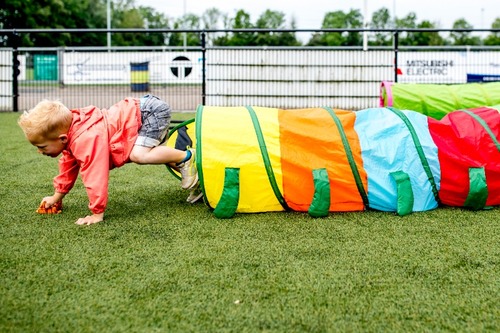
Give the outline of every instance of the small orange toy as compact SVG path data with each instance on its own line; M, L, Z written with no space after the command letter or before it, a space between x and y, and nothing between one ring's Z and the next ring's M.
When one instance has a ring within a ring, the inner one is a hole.
M37 213L42 214L58 214L62 212L62 201L60 201L56 203L50 207L49 208L45 208L45 206L46 202L44 200L40 205L36 211Z

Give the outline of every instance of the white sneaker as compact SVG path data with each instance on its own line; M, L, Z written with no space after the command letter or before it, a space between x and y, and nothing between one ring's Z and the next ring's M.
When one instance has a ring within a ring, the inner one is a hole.
M190 191L188 198L186 200L187 202L192 204L195 203L203 197L203 191L202 193L199 183L199 181Z
M181 185L183 189L191 189L197 184L198 180L198 175L195 160L195 149L189 149L191 152L191 158L188 160L178 165L182 178Z

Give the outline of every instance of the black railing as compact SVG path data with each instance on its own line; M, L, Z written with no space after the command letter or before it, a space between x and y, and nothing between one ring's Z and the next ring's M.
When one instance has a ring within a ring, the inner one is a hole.
M0 82L11 87L0 91L0 101L9 100L7 108L0 106L1 110L10 109L16 111L30 108L42 98L57 98L74 107L90 104L106 106L126 96L153 93L169 101L176 111L194 111L198 104L228 106L247 104L288 108L293 108L325 105L349 109L358 109L376 105L381 81L432 83L466 83L470 74L490 80L500 79L500 47L464 46L409 47L401 44L401 34L461 32L468 33L500 33L500 29L455 30L449 29L299 29L282 30L262 29L210 30L122 29L55 29L51 30L19 29L15 30L0 30L0 35L8 40L10 47L1 49L0 52L12 52L12 57L0 68L10 67L10 71L2 70ZM315 46L281 47L255 46L251 47L227 47L210 45L208 36L227 33L255 33L283 32L304 33L365 33L368 38L377 33L388 33L392 38L392 46L364 46L342 47ZM110 47L100 46L44 48L20 47L20 35L106 33L113 34L130 33L166 33L173 34L192 33L199 34L201 45L185 47ZM136 61L149 60L146 74L130 66ZM133 89L142 85L148 89Z

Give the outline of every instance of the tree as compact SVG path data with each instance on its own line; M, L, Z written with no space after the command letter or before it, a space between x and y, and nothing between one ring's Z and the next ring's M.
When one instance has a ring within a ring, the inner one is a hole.
M489 45L491 46L496 45L500 45L500 32L492 32L485 38L484 43L485 45ZM495 19L491 26L492 29L500 29L500 17L499 17Z
M112 4L112 28L130 29L134 28L143 29L169 28L169 21L167 17L150 7L140 6L136 9L134 0L121 0ZM164 45L168 36L164 33L136 32L134 33L113 33L112 38L112 46L160 46Z
M215 45L236 46L244 46L255 45L256 32L244 32L236 32L228 34L225 36L216 39L214 42ZM229 24L228 29L254 29L255 27L251 22L250 15L244 10L241 9L236 12L234 19L229 19L225 22Z
M112 22L112 26L119 29L126 28L144 28L144 21L138 9L132 7L133 0L126 0L116 3L113 9ZM112 46L128 46L141 45L138 41L142 38L140 33L112 33Z
M183 46L184 44L187 46L199 46L201 43L201 39L199 33L188 32L179 34L177 33L171 35L168 45L171 46ZM194 14L187 13L179 19L174 22L173 29L188 30L201 30L200 23L201 25L200 18Z
M5 0L0 9L0 28L5 29L54 29L77 28L106 28L106 9L104 0L68 0L64 1L52 0L41 1L33 0ZM40 34L23 34L21 37L21 46L52 46L75 45L105 45L106 41L106 36L102 34L96 34L90 33L80 34L76 33L72 34L38 33ZM2 42L7 46L8 40L3 37Z
M139 7L139 11L144 21L144 27L147 29L170 29L169 19L164 15L156 11L150 7ZM152 33L146 32L143 41L144 45L153 45L158 46L165 45L168 38L168 33Z
M323 32L319 33L314 33L307 45L314 46L351 46L362 45L362 35L358 32ZM340 29L344 28L349 29L362 28L362 16L359 10L353 10L351 9L347 14L342 11L328 12L323 19L322 26L323 29Z
M0 27L6 29L19 29L23 28L32 29L89 29L96 28L105 29L107 25L107 0L46 0L42 1L36 0L5 0L5 5L0 8ZM112 1L112 28L168 28L168 18L149 7L140 7L136 8L134 0ZM95 33L84 32L80 33L43 33L23 34L20 46L106 46L107 36L103 33ZM112 38L112 45L164 45L166 34L156 33L147 33L123 34L113 33ZM4 37L1 41L5 46L9 43Z
M446 44L445 39L437 32L415 32L410 36L411 42L412 40L412 45L423 46L438 46ZM425 20L417 25L417 28L422 29L435 29L436 27L435 23Z
M221 28L221 24L223 27L225 23L224 21L226 17L219 9L214 7L208 9L202 14L201 19L204 29L217 29ZM214 33L208 34L207 43L208 45L212 45L214 42L214 40L219 36Z
M216 29L220 28L219 24L221 21L223 17L223 13L218 9L214 7L207 9L202 15L201 20L203 24L203 28L206 29Z
M373 13L371 22L369 26L373 29L387 29L391 28L394 23L392 22L390 14L387 8L384 7ZM389 32L375 32L370 45L384 46L388 46L392 45L392 34Z
M275 31L262 33L257 34L255 41L255 45L280 46L296 46L301 44L296 38L294 33L290 32L278 32ZM261 29L287 29L285 15L283 12L267 10L262 13L256 23L256 28Z
M476 36L471 36L471 31L454 31L450 32L450 37L452 41L453 45L480 45L481 43L480 37ZM473 26L468 23L464 18L462 18L455 21L453 25L453 29L473 29Z
M437 32L415 31L404 31L399 33L399 39L398 44L405 46L415 46L444 45L446 42L444 38ZM400 29L436 29L438 24L425 20L419 23L418 24L416 13L411 12L402 18L396 18L394 21L395 28ZM382 11L377 19L382 22L389 22L388 18Z

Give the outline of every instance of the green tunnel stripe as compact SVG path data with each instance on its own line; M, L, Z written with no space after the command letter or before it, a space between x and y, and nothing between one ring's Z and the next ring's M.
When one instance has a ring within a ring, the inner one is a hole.
M258 118L255 112L251 106L246 106L253 123L254 129L258 140L261 153L270 184L277 199L285 210L290 210L280 191L278 187L272 166L270 162L269 156L265 142L260 125Z
M396 183L397 193L397 211L398 215L402 216L410 214L413 210L414 200L414 196L409 176L408 174L402 171L397 171L395 172L391 172L390 174Z
M240 168L225 168L225 172L223 192L213 213L218 218L230 218L234 215L236 211L238 206L240 193L239 186L240 182L239 177Z
M329 112L335 123L339 132L344 148L349 164L357 186L359 192L362 198L365 207L369 209L369 203L367 195L362 182L360 174L354 159L350 145L340 120L336 115L334 111L329 107L324 107L325 110Z
M481 117L474 113L468 110L458 110L467 114L477 121L485 130L489 135L496 146L498 151L500 151L500 144L491 129L486 122Z
M204 179L202 163L202 122L203 116L204 106L200 104L197 108L195 119L195 124L196 146L196 165L198 173L200 185L203 193L204 201L210 208L212 208L209 203L208 198L207 200L206 193L204 183Z
M424 153L419 139L413 126L410 121L403 112L398 109L391 107L386 108L390 110L400 118L404 123L408 129L411 135L414 145L416 149L422 165L429 181L430 182L435 199L438 203L440 202L439 197L439 193L433 175L426 157Z
M488 195L487 183L486 180L485 171L483 167L480 168L469 168L469 192L464 204L464 208L465 207L475 210L483 209L485 207Z
M312 171L314 184L314 193L312 202L308 210L309 215L313 217L324 217L328 216L330 205L331 199L330 184L328 176L328 172L326 168L321 168L319 169L315 169Z

